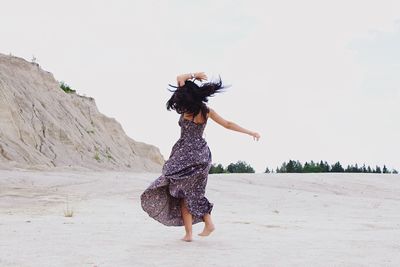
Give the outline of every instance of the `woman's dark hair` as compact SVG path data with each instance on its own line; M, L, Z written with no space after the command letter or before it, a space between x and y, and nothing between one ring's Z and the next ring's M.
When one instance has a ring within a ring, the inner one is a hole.
M193 119L200 111L205 120L209 111L208 106L204 103L208 102L208 97L212 96L216 93L221 91L221 89L226 88L222 84L221 77L218 82L208 82L203 84L199 86L194 82L190 80L186 80L184 85L177 87L170 85L170 86L178 89L174 90L167 89L173 94L166 104L168 110L175 109L177 113L181 114L185 113L189 113L193 114Z

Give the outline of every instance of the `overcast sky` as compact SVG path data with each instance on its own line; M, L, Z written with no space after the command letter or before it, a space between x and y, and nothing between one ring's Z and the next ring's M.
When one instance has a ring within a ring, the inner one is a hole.
M209 104L223 117L261 134L261 140L256 143L250 136L224 129L210 120L204 133L215 163L228 164L242 159L256 168L256 172L263 172L267 166L274 169L284 161L295 159L303 162L325 160L329 163L383 165L400 170L400 123L400 0L355 1L351 0L341 1L210 1L121 1L65 1L43 0L32 1L2 0L0 14L0 53L11 54L30 60L34 55L43 69L52 72L57 80L66 82L81 94L94 97L100 112L119 121L129 136L136 140L156 145L167 160L173 145L179 137L178 114L166 111L165 104L169 97L167 83L175 83L176 74L203 71L211 78L220 75L224 83L232 85L227 91L210 99Z

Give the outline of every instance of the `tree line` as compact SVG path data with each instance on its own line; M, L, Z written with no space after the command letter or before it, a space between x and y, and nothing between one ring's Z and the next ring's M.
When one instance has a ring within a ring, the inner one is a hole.
M308 162L307 161L303 164L298 161L293 160L289 160L287 163L283 162L281 166L276 168L276 173L304 173L327 172L332 172L336 173L340 172L353 173L393 173L397 175L398 171L394 169L390 170L384 164L382 168L379 166L371 167L364 164L361 166L356 163L355 164L347 165L347 167L343 167L339 161L335 163L330 165L325 161L316 162L312 161ZM265 172L267 173L271 172L267 166Z
M235 163L230 163L227 167L223 167L223 165L221 164L212 164L210 169L209 172L210 174L217 173L255 173L255 171L253 167L252 167L244 161L238 161Z
M381 167L377 165L374 167L366 166L364 163L362 166L357 164L352 165L348 165L344 168L339 161L333 164L329 164L325 161L316 162L312 161L308 162L307 161L303 164L297 160L290 160L287 162L283 162L280 167L278 167L274 170L267 167L264 173L313 173L324 172L341 173L339 172L348 173L387 173L398 174L398 172L395 168L390 170L384 165ZM230 163L226 168L221 164L212 164L209 172L210 174L217 173L255 173L254 168L249 164L244 161L239 160L235 163Z

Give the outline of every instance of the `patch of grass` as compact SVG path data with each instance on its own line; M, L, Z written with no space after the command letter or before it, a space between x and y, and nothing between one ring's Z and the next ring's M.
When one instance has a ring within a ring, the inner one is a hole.
M64 216L67 217L73 217L73 210L71 209L67 209L65 210L64 211Z
M95 159L98 161L100 161L99 152L98 154L97 150L94 156L94 160Z
M64 92L69 93L76 93L76 90L74 90L67 84L63 81L60 82L60 87Z
M69 204L68 197L67 195L67 205L65 210L64 208L64 216L67 217L73 217L73 210L69 208Z

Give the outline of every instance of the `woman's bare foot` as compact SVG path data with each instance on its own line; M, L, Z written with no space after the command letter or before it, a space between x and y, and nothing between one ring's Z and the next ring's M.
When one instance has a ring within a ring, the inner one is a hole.
M202 232L197 235L201 236L207 236L211 234L215 229L215 226L212 224L208 225L205 225L205 226Z
M180 239L183 241L190 242L194 239L192 239L192 235L190 234L184 234L186 235L182 238Z

